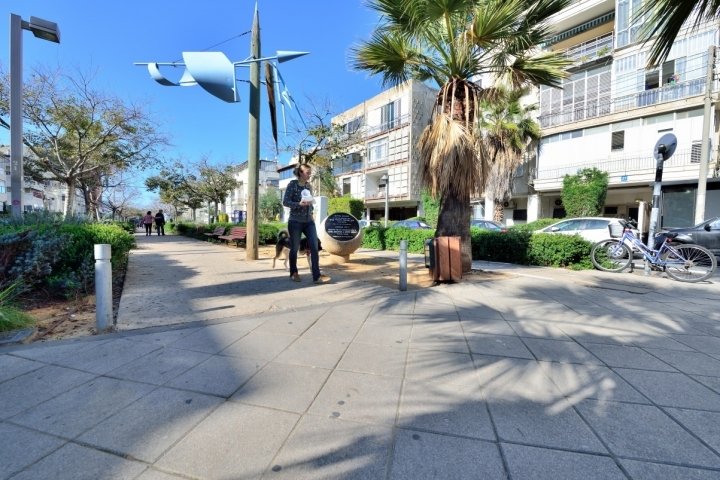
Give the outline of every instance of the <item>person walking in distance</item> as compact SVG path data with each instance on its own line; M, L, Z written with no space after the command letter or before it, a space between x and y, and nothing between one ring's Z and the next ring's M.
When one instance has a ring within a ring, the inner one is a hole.
M146 236L150 236L152 232L152 227L154 220L154 218L151 212L152 211L147 211L147 212L143 217L142 222L145 229Z
M164 229L165 221L165 220L162 208L156 214L154 218L157 232L157 235L165 235Z
M307 239L310 250L310 260L313 282L317 284L328 282L331 278L321 274L319 266L318 239L313 214L313 205L312 188L309 182L312 170L308 164L301 164L292 171L297 178L288 184L283 199L283 205L291 210L288 221L288 231L290 239L289 267L291 280L297 282L301 281L297 267L297 256L301 241L301 235L304 234Z

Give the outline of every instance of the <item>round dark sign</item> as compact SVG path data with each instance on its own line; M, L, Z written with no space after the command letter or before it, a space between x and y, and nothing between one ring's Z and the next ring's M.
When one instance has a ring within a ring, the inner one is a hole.
M325 230L330 237L339 241L348 241L353 239L359 234L359 224L356 218L349 214L339 212L328 216L325 221Z

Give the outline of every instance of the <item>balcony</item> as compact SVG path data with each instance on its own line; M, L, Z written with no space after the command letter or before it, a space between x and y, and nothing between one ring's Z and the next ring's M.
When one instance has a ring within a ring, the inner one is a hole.
M375 125L371 126L369 125L364 128L364 132L366 137L370 137L398 128L408 125L410 122L410 115L406 114L379 125Z
M566 51L566 56L573 61L573 66L578 66L602 58L612 55L613 49L613 34L609 33L591 40L577 45L570 48Z

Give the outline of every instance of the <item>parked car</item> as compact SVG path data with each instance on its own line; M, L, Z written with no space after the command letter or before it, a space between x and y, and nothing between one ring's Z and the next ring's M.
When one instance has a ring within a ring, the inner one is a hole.
M431 229L433 228L423 221L410 219L408 220L397 221L388 227L393 228L398 228L400 227L412 229Z
M677 236L673 239L673 243L694 244L702 246L708 249L716 256L720 257L720 217L714 217L691 227L673 228L663 230L668 232L677 233Z
M479 228L481 229L495 231L503 232L507 232L507 228L498 222L486 220L477 220L473 219L475 220L471 220L471 227Z
M534 232L539 233L545 233L571 235L578 235L592 243L612 237L620 237L627 222L623 219L598 217L579 217L560 221ZM635 235L640 239L638 229L633 229Z
M383 226L382 225L382 223L376 220L372 220L360 219L358 221L360 228L377 227Z

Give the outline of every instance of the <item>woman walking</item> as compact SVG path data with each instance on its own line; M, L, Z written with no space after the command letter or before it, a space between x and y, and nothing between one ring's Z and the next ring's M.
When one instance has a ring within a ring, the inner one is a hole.
M145 228L146 236L150 236L152 231L152 227L154 219L153 215L152 215L151 211L147 211L146 215L143 216L142 222Z

